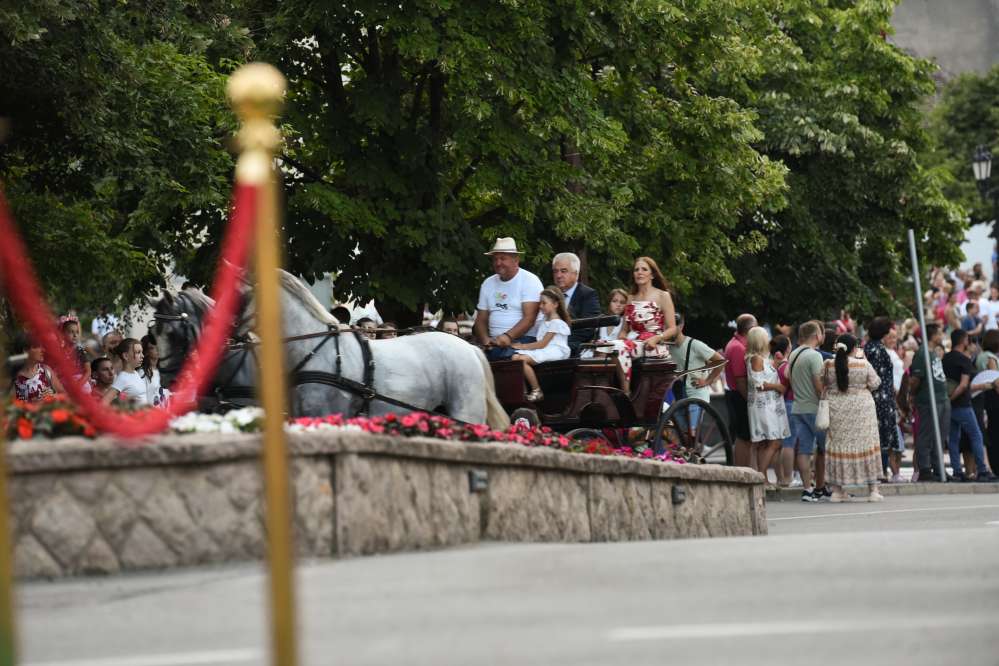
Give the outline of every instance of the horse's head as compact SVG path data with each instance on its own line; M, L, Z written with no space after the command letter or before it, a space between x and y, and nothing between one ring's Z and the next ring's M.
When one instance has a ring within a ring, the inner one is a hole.
M166 291L162 298L154 306L154 325L150 328L156 338L160 356L159 366L164 378L172 380L180 370L184 361L191 352L199 335L205 314L215 303L196 288L189 288L174 295Z

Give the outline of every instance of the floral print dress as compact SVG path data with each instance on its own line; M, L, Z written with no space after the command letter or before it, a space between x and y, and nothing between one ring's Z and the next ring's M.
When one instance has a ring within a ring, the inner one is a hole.
M887 349L880 340L870 340L864 348L866 358L880 379L880 386L872 391L877 413L880 445L881 450L899 450L896 406L893 374L894 370L892 361Z
M51 371L47 366L39 364L34 374L30 376L17 375L14 382L14 394L16 399L25 402L39 402L48 395L54 394Z
M827 361L822 376L829 403L830 419L826 449L826 474L828 482L833 485L873 484L878 482L881 472L880 441L877 414L872 393L881 383L879 376L865 359L851 357L848 366L848 386L846 391L839 391L833 361Z
M645 345L644 341L665 331L665 316L657 302L653 300L636 300L630 302L626 307L624 316L628 323L630 331L638 336L633 339L616 340L613 345L618 352L618 360L630 380L632 362L633 358L645 357L670 358L668 345L663 340L654 347L650 348Z

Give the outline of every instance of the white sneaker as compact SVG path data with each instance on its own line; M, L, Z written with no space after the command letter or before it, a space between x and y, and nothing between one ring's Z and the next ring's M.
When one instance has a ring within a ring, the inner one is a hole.
M896 483L904 483L904 481L901 475L899 474L894 474L891 480L891 483L895 484Z
M802 487L803 484L799 472L795 471L790 485L793 488Z

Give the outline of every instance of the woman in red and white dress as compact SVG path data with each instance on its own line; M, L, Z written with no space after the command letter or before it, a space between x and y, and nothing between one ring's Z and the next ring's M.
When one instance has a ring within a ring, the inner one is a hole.
M648 357L670 358L667 342L674 337L677 331L673 301L667 283L655 261L648 257L640 257L634 261L629 302L625 309L624 319L618 339L615 344L622 373L622 388L628 392L631 373L631 362L633 358ZM629 335L637 332L637 337Z

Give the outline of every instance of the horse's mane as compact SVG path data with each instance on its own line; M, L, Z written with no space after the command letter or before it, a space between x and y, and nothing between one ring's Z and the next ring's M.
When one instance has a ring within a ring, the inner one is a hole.
M181 292L189 298L192 304L196 309L199 315L202 315L215 306L215 302L201 290L195 287L189 287Z
M322 306L312 293L308 290L302 282L286 271L279 270L280 279L283 288L300 302L313 317L322 323L335 326L341 323Z

